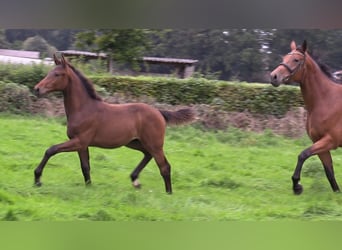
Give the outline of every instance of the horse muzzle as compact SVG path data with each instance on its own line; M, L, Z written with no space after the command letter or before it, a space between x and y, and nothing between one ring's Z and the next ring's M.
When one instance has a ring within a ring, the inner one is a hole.
M270 82L272 85L272 86L276 87L280 86L281 82L279 80L277 76L277 74L272 74L271 72L270 78Z

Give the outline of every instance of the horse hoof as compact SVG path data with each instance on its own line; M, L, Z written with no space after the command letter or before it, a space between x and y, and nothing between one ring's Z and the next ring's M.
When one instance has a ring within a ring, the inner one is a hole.
M298 184L294 186L293 189L295 195L299 195L303 192L303 188L302 185Z
M42 183L40 182L35 182L34 186L39 187L43 186L42 185Z

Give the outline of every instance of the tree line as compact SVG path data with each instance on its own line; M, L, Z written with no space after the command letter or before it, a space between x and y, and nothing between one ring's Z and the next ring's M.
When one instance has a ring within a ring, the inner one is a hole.
M128 67L136 71L142 70L143 66L140 59L144 56L166 57L194 59L199 60L196 64L196 74L209 79L232 80L252 82L268 82L268 72L280 62L281 56L288 52L291 39L300 44L306 38L310 52L314 54L333 71L342 69L342 30L291 29L205 29L201 30L193 29L163 29L159 30L149 29L114 29L72 30L2 29L0 33L0 48L32 50L41 51L43 56L50 56L56 50L76 49L97 52L104 52L111 56L119 67Z

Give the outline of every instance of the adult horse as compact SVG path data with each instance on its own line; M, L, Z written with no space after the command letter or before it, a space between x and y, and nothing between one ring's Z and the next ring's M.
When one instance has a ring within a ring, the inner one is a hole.
M305 40L302 45L297 47L294 41L290 44L291 51L283 57L283 61L276 67L270 75L272 85L276 87L282 83L295 82L299 83L307 112L306 130L313 143L312 145L304 150L299 154L297 164L292 178L293 184L293 190L295 194L301 194L303 190L302 184L299 184L302 166L306 159L317 154L323 164L326 175L333 191L336 192L340 191L339 187L335 179L331 154L330 150L342 146L342 86L336 83L328 72L313 59L307 51L307 44Z
M166 192L172 194L170 165L165 157L163 149L165 130L167 124L182 124L190 122L194 119L194 113L192 109L188 108L181 109L177 111L169 111L159 110L143 103L120 104L109 104L105 102L97 95L91 82L68 62L66 60L62 54L60 60L54 54L54 59L56 66L33 88L38 96L46 94L53 91L61 91L63 94L65 111L67 119L67 135L70 139L63 143L54 145L47 149L44 156L34 172L34 181L37 186L41 185L40 179L44 168L49 159L54 155L61 152L66 152L77 151L79 156L81 167L86 185L91 183L90 173L89 154L88 147L92 146L104 148L116 148L122 146L141 151L145 156L130 175L134 187L141 187L138 178L139 174L151 159L154 158L159 168L160 173L164 180Z

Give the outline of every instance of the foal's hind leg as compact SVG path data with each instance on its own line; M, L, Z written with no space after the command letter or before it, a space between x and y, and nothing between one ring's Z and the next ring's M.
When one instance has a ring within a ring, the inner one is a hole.
M141 185L138 179L140 173L144 168L150 161L152 158L151 154L146 151L139 140L133 140L127 145L126 146L132 149L134 149L140 151L144 154L144 158L141 161L133 171L130 176L132 183L135 188L140 188L141 186Z
M325 171L327 177L332 189L333 189L334 192L339 192L340 190L338 185L335 179L334 173L332 160L330 152L329 151L325 153L322 153L318 155L323 164Z
M141 185L138 179L140 173L149 162L151 160L152 156L148 153L144 153L144 157L140 163L138 165L133 171L130 176L132 181L133 186L136 188L140 188L141 186Z
M78 153L80 161L82 171L84 178L86 186L87 185L91 184L90 171L89 156L89 152L88 148L87 148L83 150L79 150Z
M164 154L163 150L162 149L152 154L159 168L160 172L160 173L163 178L165 185L166 192L169 194L172 194L171 175L171 167Z

